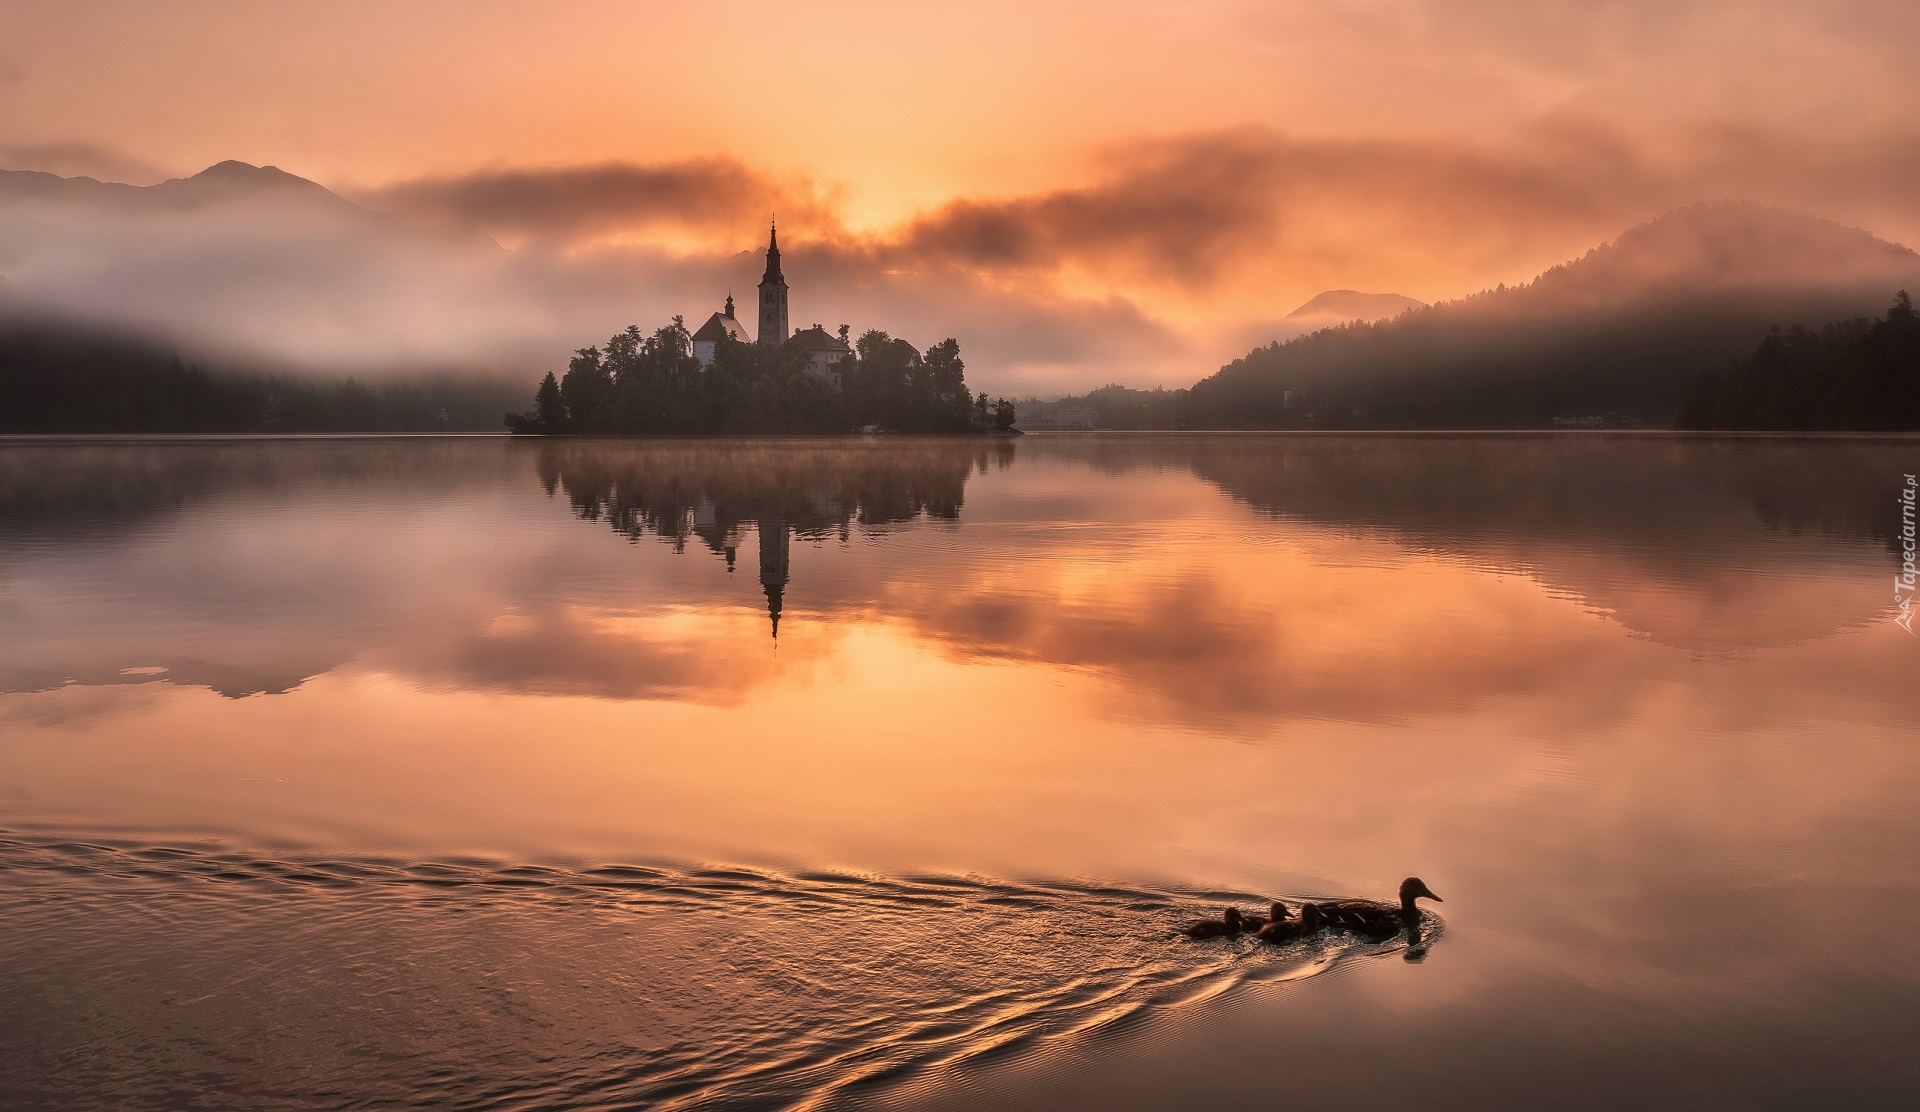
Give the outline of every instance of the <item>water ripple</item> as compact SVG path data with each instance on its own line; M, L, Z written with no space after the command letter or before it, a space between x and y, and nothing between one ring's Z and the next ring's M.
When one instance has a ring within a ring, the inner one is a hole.
M0 831L0 924L10 939L0 975L25 1005L0 1022L9 1061L0 1101L10 1107L165 1107L189 1091L197 1108L824 1108L932 1079L961 1064L1012 1054L1038 1054L1156 1021L1249 984L1313 977L1345 960L1400 951L1332 936L1288 947L1261 947L1246 939L1191 944L1175 931L1207 905L1264 906L1267 896L1106 884L1028 883L950 876L887 877L610 863L580 868L481 861L254 855L215 846L155 845Z

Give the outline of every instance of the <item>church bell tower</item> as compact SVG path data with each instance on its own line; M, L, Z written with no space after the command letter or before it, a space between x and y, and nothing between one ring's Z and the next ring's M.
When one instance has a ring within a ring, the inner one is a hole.
M766 255L767 261L765 273L759 284L759 321L757 342L762 345L773 346L783 343L789 336L788 287L781 270L776 225L770 229L770 242Z

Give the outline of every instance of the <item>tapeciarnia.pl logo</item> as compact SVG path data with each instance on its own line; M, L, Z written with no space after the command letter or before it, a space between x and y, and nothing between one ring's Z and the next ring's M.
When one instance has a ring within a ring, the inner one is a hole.
M1900 500L1902 518L1901 541L1903 553L1901 572L1895 578L1895 602L1899 613L1895 621L1911 635L1916 635L1913 626L1914 613L1912 607L1913 595L1916 588L1916 476L1906 473Z

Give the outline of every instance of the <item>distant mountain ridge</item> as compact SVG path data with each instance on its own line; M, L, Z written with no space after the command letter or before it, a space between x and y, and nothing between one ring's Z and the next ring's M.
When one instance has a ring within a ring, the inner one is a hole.
M142 337L204 365L331 375L350 372L381 377L462 369L499 373L563 347L550 336L550 301L533 307L549 289L485 234L457 226L420 223L361 206L315 182L277 168L228 160L191 175L145 187L30 171L0 172L0 317L54 323Z
M1186 421L1206 427L1539 427L1560 420L1661 424L1672 422L1687 382L1749 353L1771 325L1815 325L1881 313L1897 289L1920 288L1920 253L1813 215L1724 201L1692 205L1632 228L1574 261L1551 268L1531 282L1408 311L1386 322L1348 324L1256 349L1194 386L1184 408Z
M1342 289L1322 292L1287 315L1288 320L1307 318L1344 321L1355 320L1377 320L1391 318L1407 310L1427 307L1426 303L1395 293L1368 293Z
M0 202L49 202L120 208L134 212L179 211L217 204L260 199L286 200L384 219L384 215L360 207L315 182L270 166L257 166L230 159L214 165L190 177L170 179L147 187L100 181L90 177L66 177L33 170L0 170Z

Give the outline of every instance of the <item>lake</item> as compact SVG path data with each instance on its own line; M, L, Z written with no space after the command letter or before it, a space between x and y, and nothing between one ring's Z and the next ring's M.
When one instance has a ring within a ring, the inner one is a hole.
M1920 439L1557 435L1037 435L1014 439L560 442L468 438L0 443L0 1104L12 1108L1174 1108L1228 1101L1245 1107L1908 1108L1920 1100L1920 856L1920 641L1896 621L1904 476L1920 469ZM1386 899L1415 873L1444 898L1420 947L1330 934L1284 947L1176 935L1193 918L1316 895Z

